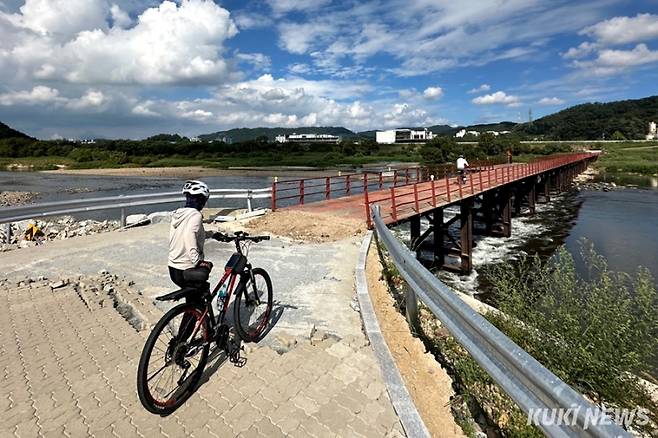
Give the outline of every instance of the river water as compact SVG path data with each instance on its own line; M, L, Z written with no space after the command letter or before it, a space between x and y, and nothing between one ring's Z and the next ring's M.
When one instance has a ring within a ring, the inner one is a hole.
M496 264L513 262L525 254L549 257L563 244L575 257L577 269L582 273L583 267L578 255L583 238L592 243L597 252L606 258L611 269L632 274L641 266L648 267L658 287L658 195L658 189L650 188L619 188L613 191L574 190L553 198L549 204L538 204L536 214L532 216L524 215L512 219L512 236L507 238L476 236L473 254L474 269L471 275L459 275L442 271L436 273L442 280L454 288L472 295L479 295L487 302L491 297L491 288L482 273L489 267ZM409 241L408 225L402 225L395 230L401 239ZM445 220L459 211L446 209ZM425 221L421 227L425 229L430 225ZM457 229L451 229L456 238Z

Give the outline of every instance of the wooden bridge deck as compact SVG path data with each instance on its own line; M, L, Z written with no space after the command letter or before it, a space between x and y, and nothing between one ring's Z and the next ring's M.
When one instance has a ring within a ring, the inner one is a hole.
M376 204L380 206L382 217L387 225L404 221L414 216L428 212L436 208L454 204L464 199L469 199L491 190L532 178L552 170L593 158L593 154L573 154L531 163L519 163L498 165L470 173L465 184L460 185L458 177L448 177L437 180L422 182L359 194L290 207L289 208L312 212L326 213L365 220L370 205Z

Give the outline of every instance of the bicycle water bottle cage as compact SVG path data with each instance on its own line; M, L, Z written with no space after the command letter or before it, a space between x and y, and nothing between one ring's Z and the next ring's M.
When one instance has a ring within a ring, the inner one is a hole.
M239 273L243 271L246 266L247 262L247 258L245 256L238 253L234 253L227 262L225 266L225 270L231 269L232 272Z

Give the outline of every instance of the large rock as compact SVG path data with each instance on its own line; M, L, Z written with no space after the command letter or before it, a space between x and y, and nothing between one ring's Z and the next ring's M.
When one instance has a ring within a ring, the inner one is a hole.
M130 215L126 217L126 226L129 227L142 225L146 225L150 223L150 220L148 216L144 214L136 214L134 215Z
M173 212L167 211L163 212L155 212L148 215L148 219L149 219L151 223L155 224L162 223L170 223L172 219L173 215Z

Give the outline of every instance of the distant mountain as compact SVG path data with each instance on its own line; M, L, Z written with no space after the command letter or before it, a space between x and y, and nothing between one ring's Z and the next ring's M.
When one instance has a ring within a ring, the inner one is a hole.
M0 139L9 138L30 138L29 136L23 133L13 129L6 125L1 122L0 123Z
M502 122L486 124L480 124L472 125L462 128L464 129L472 131L484 132L489 131L495 131L499 132L504 131L512 131L518 124L514 122L504 121Z
M529 137L553 140L582 140L611 139L617 131L627 139L643 139L648 130L648 124L652 121L658 121L658 95L641 99L619 101L604 103L590 103L578 105L541 118L529 123L520 124L513 130L518 134Z
M199 139L205 141L216 140L220 140L225 137L229 137L234 142L241 142L255 139L263 136L267 137L270 141L274 141L275 137L280 135L301 134L308 134L310 133L335 135L344 138L352 138L357 137L356 133L343 127L309 127L287 128L268 128L260 127L258 128L238 128L225 131L221 131L209 134L199 135Z

